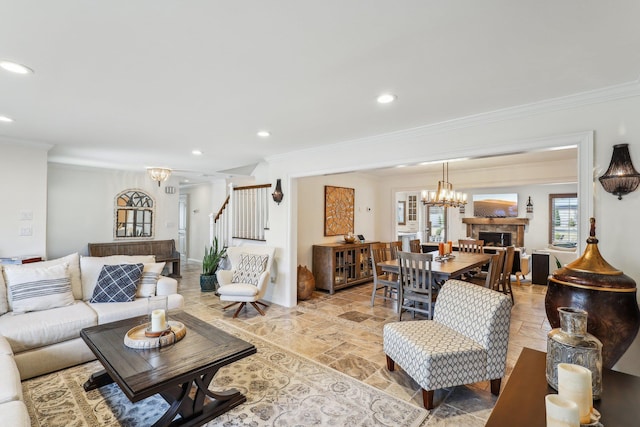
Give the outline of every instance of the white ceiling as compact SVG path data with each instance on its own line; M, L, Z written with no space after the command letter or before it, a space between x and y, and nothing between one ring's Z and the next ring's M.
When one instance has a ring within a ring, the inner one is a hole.
M0 70L0 114L12 117L15 123L0 123L0 137L53 144L50 161L128 169L157 165L215 175L220 171L254 164L269 155L381 134L638 80L640 73L640 2L636 0L458 0L277 1L149 0L72 1L0 0L0 58L20 62L36 70L34 75L18 76ZM384 91L398 95L397 103L377 105L375 97ZM273 134L265 140L255 135L262 128ZM202 149L204 156L193 157L192 149Z

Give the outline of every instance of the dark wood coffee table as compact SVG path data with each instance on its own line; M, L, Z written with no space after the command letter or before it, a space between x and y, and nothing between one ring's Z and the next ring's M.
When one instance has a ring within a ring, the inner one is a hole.
M557 392L547 385L546 376L546 353L528 348L524 348L486 424L489 427L511 427L516 426L545 427L546 423L545 395ZM609 427L638 425L640 418L640 377L635 376L603 368L603 389L601 399L594 402L594 406L601 414L601 421L604 426Z
M83 329L80 335L104 367L104 371L93 374L83 387L88 391L115 382L133 403L159 393L169 404L169 409L153 426L199 426L246 401L246 397L234 389L222 392L209 391L208 386L220 368L257 352L254 345L235 337L184 312L170 312L170 319L182 322L187 328L186 337L174 344L163 348L142 350L128 348L124 343L124 337L128 330L147 321L145 316L133 318ZM194 386L195 394L189 395Z

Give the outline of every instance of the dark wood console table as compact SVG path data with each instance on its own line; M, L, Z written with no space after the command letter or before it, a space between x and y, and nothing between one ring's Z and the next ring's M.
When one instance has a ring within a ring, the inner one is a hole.
M486 424L489 427L511 427L515 426L546 427L545 395L557 392L547 385L546 376L546 353L528 348L524 348ZM629 426L638 425L640 418L640 377L635 376L603 368L603 390L601 399L594 402L594 406L601 414L601 423L607 427Z

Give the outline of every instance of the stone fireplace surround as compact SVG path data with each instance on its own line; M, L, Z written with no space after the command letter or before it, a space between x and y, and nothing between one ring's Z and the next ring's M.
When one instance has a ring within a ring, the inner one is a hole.
M467 236L477 239L480 231L490 232L509 233L511 234L511 242L516 247L524 247L524 231L525 225L528 225L529 219L527 218L486 218L472 217L470 218L463 218L461 221L467 225Z

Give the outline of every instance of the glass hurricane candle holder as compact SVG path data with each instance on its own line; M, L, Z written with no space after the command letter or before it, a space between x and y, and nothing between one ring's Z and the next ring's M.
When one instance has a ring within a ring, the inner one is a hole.
M147 311L149 326L146 333L149 336L159 336L169 328L168 311L168 300L167 296L152 296L148 298Z

